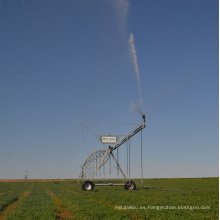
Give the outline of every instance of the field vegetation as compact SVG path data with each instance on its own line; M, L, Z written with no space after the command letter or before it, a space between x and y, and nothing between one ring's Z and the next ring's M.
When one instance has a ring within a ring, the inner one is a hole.
M75 219L169 219L219 219L219 178L191 178L181 179L144 179L144 187L140 187L141 183L140 180L134 180L137 185L136 190L125 190L123 186L95 186L94 191L83 191L80 183L72 180L58 181L48 181L40 182L36 181L16 182L0 182L0 219L13 220L36 220ZM118 180L113 182L125 182Z

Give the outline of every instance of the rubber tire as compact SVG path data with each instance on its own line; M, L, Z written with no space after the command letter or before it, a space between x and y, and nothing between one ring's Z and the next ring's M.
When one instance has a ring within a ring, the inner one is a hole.
M91 181L87 181L89 180L85 181L82 183L82 190L86 191L90 191L94 190L94 183Z
M132 181L126 181L124 185L125 190L135 190L136 188L136 184Z

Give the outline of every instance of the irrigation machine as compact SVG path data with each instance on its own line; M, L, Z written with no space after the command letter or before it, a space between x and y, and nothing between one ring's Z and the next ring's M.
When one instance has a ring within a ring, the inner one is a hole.
M104 136L100 135L98 140L101 144L105 146L105 149L98 150L90 154L87 158L81 165L81 172L79 176L79 180L82 180L82 190L88 191L92 191L95 186L124 186L124 190L136 190L136 185L134 181L130 180L130 138L131 138L138 133L141 132L141 164L142 182L143 180L143 176L142 153L142 131L145 127L145 116L136 106L136 110L142 115L142 124L136 124L124 135L120 138L116 135L117 136L106 135ZM100 172L102 167L104 168L105 164L110 163L112 158L116 165L118 172L120 172L125 180L125 184L113 183L111 182L106 184L104 183L94 183L94 179L98 171ZM127 142L129 145L129 159L127 163L127 168L129 171L126 176L119 163L118 158L116 158L113 152L118 149L122 145ZM89 130L90 133L94 135L83 122L80 122L85 128ZM106 148L106 144L110 145Z

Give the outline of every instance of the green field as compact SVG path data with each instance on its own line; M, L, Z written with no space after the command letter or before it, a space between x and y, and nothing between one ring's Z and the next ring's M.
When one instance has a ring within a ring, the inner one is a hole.
M145 179L144 182L145 187L140 187L140 180L134 180L137 185L137 190L125 190L123 186L95 186L94 191L82 191L81 184L76 181L71 180L59 181L46 181L42 182L38 181L16 182L0 182L0 219L13 220L19 219L26 220L75 219L168 219L219 219L219 178L189 178L181 179Z

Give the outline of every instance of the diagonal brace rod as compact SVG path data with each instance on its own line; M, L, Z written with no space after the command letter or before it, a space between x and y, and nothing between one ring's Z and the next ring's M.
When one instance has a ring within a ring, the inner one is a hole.
M106 150L106 151L98 166L92 176L91 179L93 179L98 170L101 166L106 156L108 155L109 151L110 150Z
M118 168L122 174L125 180L126 179L127 179L123 171L122 170L122 169L119 164L113 153L111 152L110 154L114 160Z

